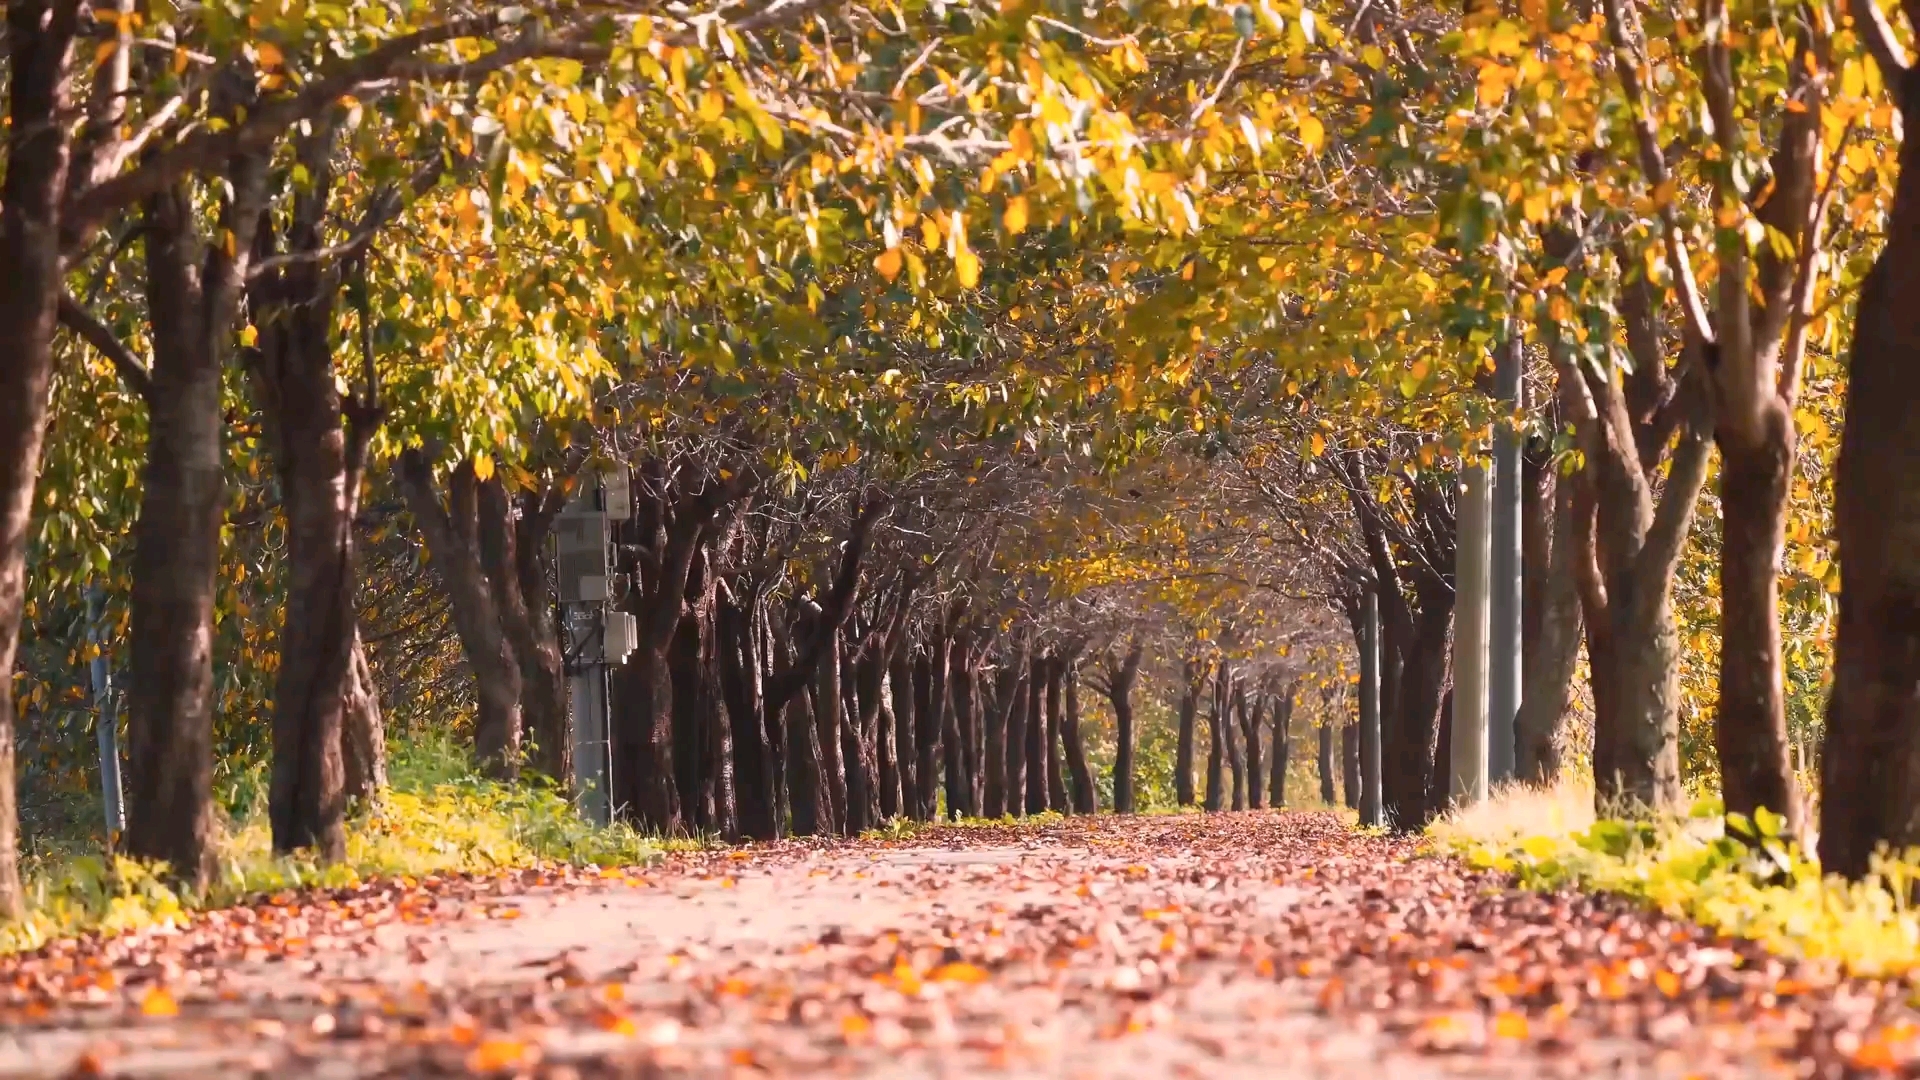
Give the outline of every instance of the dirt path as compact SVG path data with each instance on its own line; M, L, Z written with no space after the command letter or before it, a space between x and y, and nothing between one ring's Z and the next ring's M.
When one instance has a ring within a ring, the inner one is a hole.
M79 943L0 965L0 1077L79 1075L332 1077L493 1074L562 1077L694 1075L1293 1077L1838 1076L1902 1058L1901 994L1868 984L1832 985L1756 952L1611 902L1517 894L1403 842L1354 835L1326 815L1257 814L1068 821L1047 827L940 829L909 841L677 856L663 866L616 876L404 883L267 903L210 918L186 933Z

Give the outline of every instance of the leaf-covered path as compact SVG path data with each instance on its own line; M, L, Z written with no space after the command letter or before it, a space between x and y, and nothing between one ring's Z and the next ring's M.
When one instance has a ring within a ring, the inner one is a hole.
M1330 815L1258 813L1204 816L1076 819L1041 826L939 829L906 840L677 855L661 866L622 874L391 883L332 894L284 897L205 918L184 933L80 942L0 963L0 1076L115 1075L391 1076L492 1074L558 1077L791 1074L1229 1077L1837 1076L1902 1059L1914 1032L1897 990L1821 980L1748 948L1610 901L1519 894L1405 841L1355 835Z

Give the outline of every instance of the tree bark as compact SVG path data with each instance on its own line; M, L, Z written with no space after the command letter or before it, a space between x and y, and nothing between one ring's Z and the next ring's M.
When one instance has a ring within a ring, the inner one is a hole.
M19 874L13 678L26 592L26 554L46 420L52 364L52 344L63 281L60 210L72 157L69 135L71 50L79 5L18 2L7 5L8 40L6 162L0 192L0 340L0 920L20 918L25 912Z
M943 734L943 759L948 816L955 821L976 811L970 800L971 783L967 774L966 749L971 739L971 715L973 707L973 684L968 645L964 634L954 636L949 645L947 661L950 706L947 710Z
M1342 766L1342 801L1347 808L1358 810L1361 796L1361 770L1360 741L1357 722L1349 721L1340 726L1340 755ZM1330 778L1327 773L1322 773L1322 800L1332 806ZM1331 724L1332 720L1328 718L1322 724Z
M1778 604L1778 580L1784 544L1788 494L1794 466L1795 433L1790 407L1770 393L1754 431L1739 433L1724 423L1716 434L1721 456L1720 487L1723 524L1720 570L1722 639L1718 705L1714 730L1720 765L1725 810L1751 817L1759 807L1784 816L1787 835L1802 835L1805 808L1793 777L1784 698L1784 674Z
M1017 676L1007 707L1002 754L1003 766L1000 789L997 795L992 785L996 775L990 765L987 810L989 818L1007 815L1019 816L1023 809L1026 772L1025 761L1026 732L1034 671L1034 661L1028 644L1024 639L1012 664Z
M1113 780L1114 808L1115 813L1134 813L1136 809L1134 789L1135 755L1135 735L1131 695L1142 658L1143 646L1135 641L1117 669L1109 668L1108 695L1115 715L1117 741Z
M336 380L331 337L339 285L333 274L317 264L300 264L251 285L248 305L259 336L245 364L267 427L269 452L279 480L286 526L287 577L274 701L269 817L276 852L312 847L328 863L344 858L347 773L343 744L353 688L353 663L356 640L354 517L357 511L365 453L379 414L372 399L354 402L352 425ZM330 184L327 165L332 139L310 140L302 159L317 173L313 188L297 197L286 242L296 252L318 249ZM268 222L256 235L256 258L279 254L280 246Z
M1528 487L1523 533L1527 592L1523 600L1524 617L1523 701L1516 719L1516 776L1522 783L1548 784L1561 772L1566 755L1573 683L1583 631L1574 562L1575 482L1557 483L1551 468L1540 468L1540 477Z
M1193 778L1195 743L1195 729L1201 686L1206 672L1198 662L1190 659L1185 662L1183 669L1182 692L1177 711L1177 736L1175 766L1175 783L1177 806L1186 807L1194 805L1195 797Z
M1284 809L1287 804L1286 784L1291 755L1291 720L1297 685L1291 684L1273 699L1270 708L1272 728L1271 745L1271 774L1269 788L1269 805L1276 809Z
M1025 812L1032 815L1047 810L1047 771L1044 750L1047 725L1046 710L1046 695L1053 660L1045 653L1033 657L1024 732L1025 790Z
M784 821L779 814L771 751L761 701L761 660L755 622L762 599L750 585L736 586L722 579L716 596L715 623L720 675L729 723L736 789L736 811L740 832L755 841L775 839L784 833Z
M1241 712L1242 735L1247 783L1247 805L1249 809L1263 809L1266 805L1267 777L1262 768L1263 762L1260 741L1260 731L1267 705L1265 693L1256 691L1249 706L1243 697Z
M1007 813L1009 733L1013 731L1016 717L1024 701L1027 643L1022 639L1010 661L999 669L994 707L986 713L986 738L984 751L983 816L989 819L998 819Z
M895 723L897 763L901 788L901 814L911 819L916 819L920 802L916 764L918 757L915 735L918 689L916 685L916 667L912 658L912 645L905 641L889 663L889 679Z
M1912 360L1920 351L1920 139L1907 137L1899 148L1899 172L1884 247L1867 279L1857 307L1845 419L1835 479L1835 522L1842 577L1833 684L1822 751L1819 852L1824 870L1857 879L1865 875L1880 844L1903 850L1920 842L1920 654L1920 471L1920 369ZM1920 76L1906 68L1886 73L1907 118L1914 119L1920 96Z
M349 688L344 716L342 747L345 797L350 801L377 800L387 786L386 736L378 692L362 643L356 630L352 646Z
M224 489L221 447L224 424L221 397L224 360L231 345L264 189L264 162L243 160L230 167L232 193L219 222L232 244L202 245L192 195L182 183L151 197L145 211L148 305L153 334L149 437L135 541L130 628L128 855L162 860L195 892L204 887L211 869L213 658L215 579L218 570ZM318 817L345 812L340 799L338 725L331 730L332 789L308 792Z
M1320 783L1320 794L1322 802L1332 806L1334 798L1333 769L1333 733L1330 719L1324 717L1318 728L1318 755L1317 760ZM1354 754L1357 763L1357 745ZM1353 788L1358 787L1357 781Z
M1097 813L1098 807L1097 795L1088 763L1080 723L1078 692L1078 676L1076 666L1068 663L1064 675L1065 710L1063 714L1061 728L1067 767L1072 783L1071 799L1074 811L1079 814L1090 815Z
M1046 693L1045 758L1047 804L1049 808L1058 812L1067 812L1070 808L1062 767L1063 715L1063 690L1064 674L1069 662L1065 656L1056 654L1049 661Z
M916 717L916 773L920 778L918 820L933 821L938 813L938 796L942 785L939 768L943 751L943 726L948 707L948 665L945 633L941 632L934 639L919 662L925 665L927 692L923 707Z
M1212 685L1209 718L1209 744L1204 793L1202 807L1205 812L1217 812L1226 807L1226 764L1228 755L1225 714L1230 707L1228 687L1231 679L1229 665L1223 660L1218 666Z
M834 835L845 835L850 825L848 808L849 786L843 749L843 716L845 707L841 672L841 636L836 632L821 660L816 686L815 719L823 773L823 793L826 806L822 831Z
M444 507L434 489L430 461L420 449L411 448L401 453L394 474L450 598L453 620L476 685L477 713L474 724L475 756L485 770L501 778L513 775L521 726L521 670L502 625L481 557L479 530L479 483L471 460L461 462L450 476L448 504Z

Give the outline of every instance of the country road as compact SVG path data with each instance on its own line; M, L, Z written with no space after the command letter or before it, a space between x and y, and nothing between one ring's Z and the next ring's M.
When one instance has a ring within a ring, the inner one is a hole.
M1408 842L1354 834L1332 815L1259 813L1071 820L1048 825L938 828L908 839L671 855L662 865L611 875L533 875L376 886L329 895L287 896L207 918L184 932L77 943L0 963L0 1078L81 1075L329 1077L475 1075L583 1077L807 1075L1081 1077L1706 1077L1851 1075L1865 1027L1910 1014L1896 991L1821 977L1615 901L1518 893Z

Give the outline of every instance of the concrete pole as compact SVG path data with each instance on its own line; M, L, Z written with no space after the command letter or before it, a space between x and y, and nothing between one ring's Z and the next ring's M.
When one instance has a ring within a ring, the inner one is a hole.
M90 641L94 647L95 654L90 663L90 675L97 709L96 726L104 817L110 845L114 836L124 831L126 825L117 733L117 704L112 692L110 665L107 659L107 636L104 624L104 600L101 590L96 586L88 589L86 597Z
M1463 470L1457 515L1456 588L1451 739L1451 781L1449 789L1454 806L1471 806L1486 800L1488 789L1488 644L1489 498L1487 469L1477 462Z
M1516 766L1516 718L1522 698L1523 613L1522 604L1523 560L1522 532L1523 478L1520 434L1507 422L1495 425L1490 541L1491 551L1490 569L1488 698L1490 723L1489 748L1489 780L1496 785L1512 780ZM1521 372L1523 361L1521 340L1516 332L1496 356L1495 390L1500 407L1510 414L1524 405Z
M1370 586L1364 593L1362 623L1359 690L1361 778L1360 825L1367 827L1381 827L1385 825L1382 785L1382 726L1380 692L1381 635L1378 602L1374 587Z

